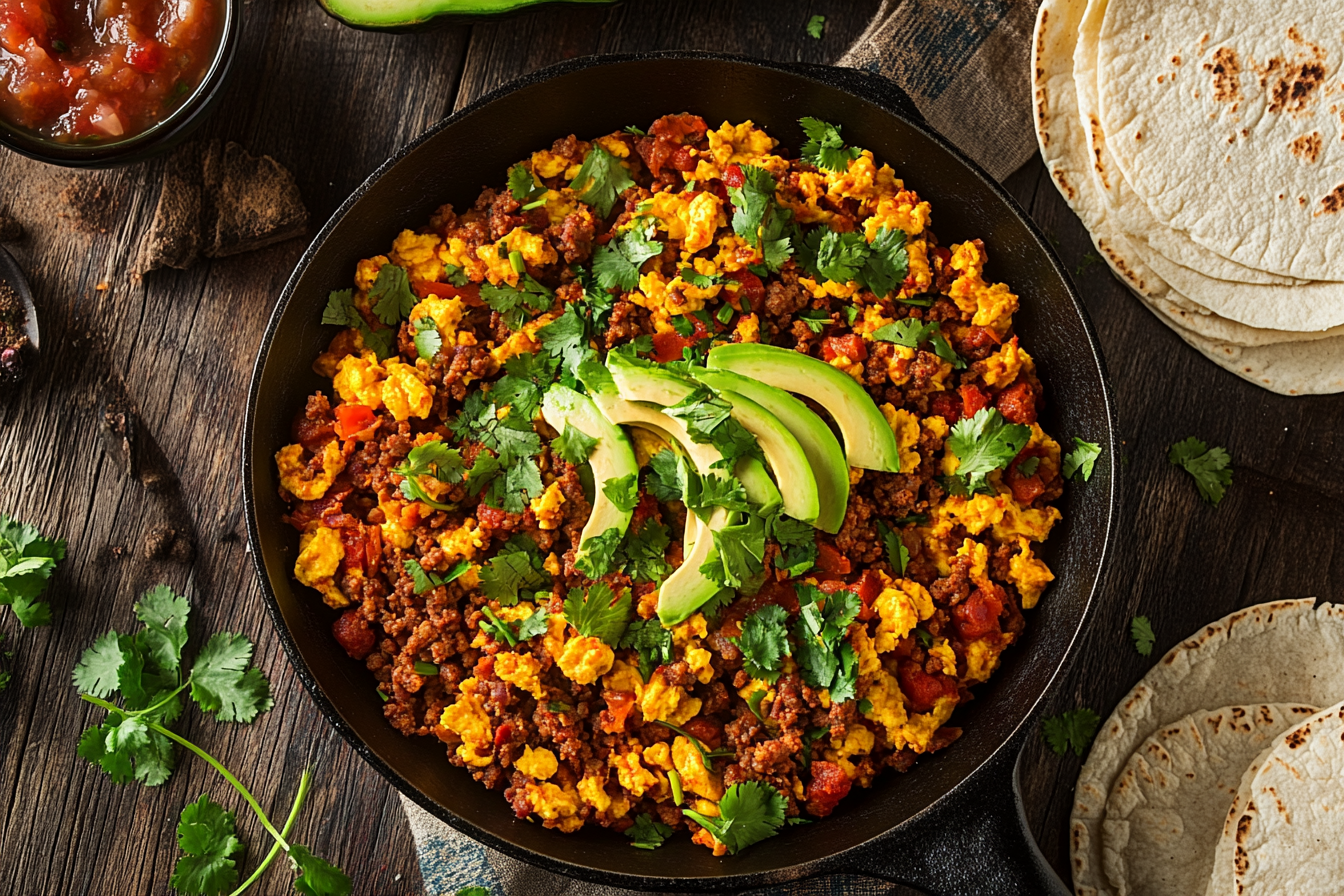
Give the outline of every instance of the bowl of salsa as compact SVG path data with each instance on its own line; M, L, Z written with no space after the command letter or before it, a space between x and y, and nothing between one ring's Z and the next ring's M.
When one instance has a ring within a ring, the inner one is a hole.
M0 144L39 160L69 166L102 167L141 159L172 146L198 124L217 98L233 56L238 27L237 0L0 0Z

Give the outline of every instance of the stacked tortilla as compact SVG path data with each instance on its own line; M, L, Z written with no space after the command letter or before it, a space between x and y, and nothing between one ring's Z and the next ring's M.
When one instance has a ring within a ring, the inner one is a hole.
M1041 153L1059 191L1083 221L1103 259L1152 311L1187 342L1218 364L1269 390L1290 395L1344 391L1344 31L1344 0L1181 2L1166 0L1043 0L1032 45L1035 118Z
M1070 831L1074 888L1079 896L1264 896L1271 894L1344 894L1344 703L1344 607L1305 600L1269 602L1242 610L1203 628L1169 652L1123 699L1101 729L1078 779Z

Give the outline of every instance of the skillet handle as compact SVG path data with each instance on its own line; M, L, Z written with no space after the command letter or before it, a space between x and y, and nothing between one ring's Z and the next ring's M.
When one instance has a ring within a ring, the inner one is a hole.
M1044 859L1027 825L1018 785L1017 769L1020 757L1020 739L1015 739L932 809L861 852L858 862L847 862L845 870L919 888L932 896L1070 896L1070 890Z

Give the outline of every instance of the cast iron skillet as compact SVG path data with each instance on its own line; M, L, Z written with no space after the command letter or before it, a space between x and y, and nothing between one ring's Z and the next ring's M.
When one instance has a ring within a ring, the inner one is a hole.
M1079 639L1104 567L1117 509L1117 447L1105 370L1090 322L1060 264L1035 227L995 183L926 126L889 81L852 70L768 63L714 54L682 52L574 60L537 72L455 113L385 163L334 214L302 258L285 288L265 333L250 388L244 443L244 494L252 553L275 625L299 676L330 721L366 759L404 793L450 825L511 856L581 879L637 889L696 891L736 890L826 873L851 871L909 883L935 894L1067 893L1045 864L1023 821L1015 783L1015 761L1036 709ZM811 826L791 828L735 857L717 858L682 835L655 852L631 849L621 837L592 825L568 836L514 819L505 801L447 762L443 745L433 738L405 738L385 723L369 672L345 655L329 633L333 613L291 578L297 535L282 523L273 454L289 441L289 424L308 394L331 386L309 369L334 332L319 321L329 290L347 287L356 261L386 247L402 228L419 226L443 201L469 207L483 184L499 184L508 165L563 135L595 136L679 110L697 112L710 122L754 120L789 147L802 145L796 119L808 114L841 124L846 140L872 150L933 205L936 230L944 243L978 236L988 247L993 278L1011 284L1023 300L1015 322L1047 388L1042 425L1064 442L1076 434L1106 447L1090 481L1068 486L1061 506L1063 516L1044 552L1057 578L1029 618L1027 635L1005 655L1002 669L954 719L966 732L952 748L922 760L907 774L885 773L871 790L855 789L834 815Z

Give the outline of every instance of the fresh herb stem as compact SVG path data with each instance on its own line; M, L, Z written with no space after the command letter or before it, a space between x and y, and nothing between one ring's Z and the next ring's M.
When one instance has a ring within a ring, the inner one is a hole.
M684 801L684 796L679 773L674 768L668 771L668 777L671 788L673 800L676 806L681 806Z
M294 826L311 784L311 769L305 768L302 774L290 813L281 831L282 837L287 837ZM263 861L252 873L230 896L239 896L244 892L264 874L280 851L280 843L276 842L272 847Z
M264 829L276 840L278 846L288 852L291 847L286 839L274 826L260 805L250 792L224 765L203 749L172 731L152 721L145 720L144 724L149 728L183 746L201 758L214 768L244 799L260 820ZM83 700L123 716L127 715L126 711L114 704L91 695L81 693L79 697Z

